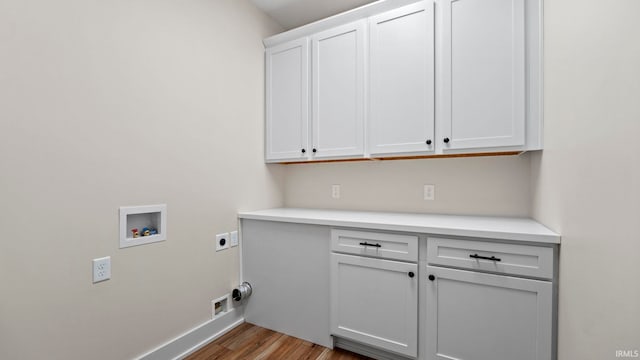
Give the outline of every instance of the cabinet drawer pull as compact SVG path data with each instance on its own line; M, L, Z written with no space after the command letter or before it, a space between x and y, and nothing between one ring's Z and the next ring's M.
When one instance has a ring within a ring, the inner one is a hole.
M376 243L377 244L372 244L365 242L361 242L360 245L363 246L369 246L379 248L381 248L381 245Z
M472 254L474 255L469 255L470 258L478 259L482 259L494 261L498 262L502 260L501 259L494 256L489 257L481 256L477 254Z

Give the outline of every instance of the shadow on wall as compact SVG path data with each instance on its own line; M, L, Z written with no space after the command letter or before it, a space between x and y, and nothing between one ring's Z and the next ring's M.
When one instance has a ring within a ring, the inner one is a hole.
M530 217L530 154L512 156L376 161L287 165L285 169L285 207L321 208L384 211L509 216ZM427 183L435 186L435 200L424 200L424 187ZM332 198L332 185L340 184L340 199Z

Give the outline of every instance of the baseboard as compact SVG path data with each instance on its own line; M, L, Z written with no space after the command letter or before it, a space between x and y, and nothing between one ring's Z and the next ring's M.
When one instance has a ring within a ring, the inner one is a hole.
M164 344L134 359L137 360L177 360L182 359L191 354L210 342L220 337L244 322L244 318L240 309L230 309L228 312L212 320L208 321Z

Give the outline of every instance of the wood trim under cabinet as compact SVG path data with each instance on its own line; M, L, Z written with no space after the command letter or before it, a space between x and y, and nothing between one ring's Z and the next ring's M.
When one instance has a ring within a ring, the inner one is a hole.
M499 156L508 156L519 155L523 153L522 151L512 151L508 152L490 152L484 153L462 154L450 154L428 155L406 156L382 157L367 158L347 159L341 159L319 160L309 161L287 162L278 162L278 164L288 165L295 164L327 163L342 162L371 161L403 160L427 159L448 158L478 157Z

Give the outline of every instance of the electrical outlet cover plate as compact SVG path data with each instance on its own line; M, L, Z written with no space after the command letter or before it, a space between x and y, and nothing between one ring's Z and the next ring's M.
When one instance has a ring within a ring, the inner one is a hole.
M93 259L93 283L101 282L102 281L109 280L111 276L111 267L110 256L101 258Z
M332 185L332 198L335 199L340 199L341 195L341 185L339 184L336 184Z
M238 231L233 231L229 233L230 246L233 247L238 246L239 241L238 238Z
M425 184L424 187L424 200L428 201L435 200L435 185L427 184Z
M224 250L229 248L230 241L229 240L229 233L225 233L221 234L217 234L216 237L216 251L219 251Z

